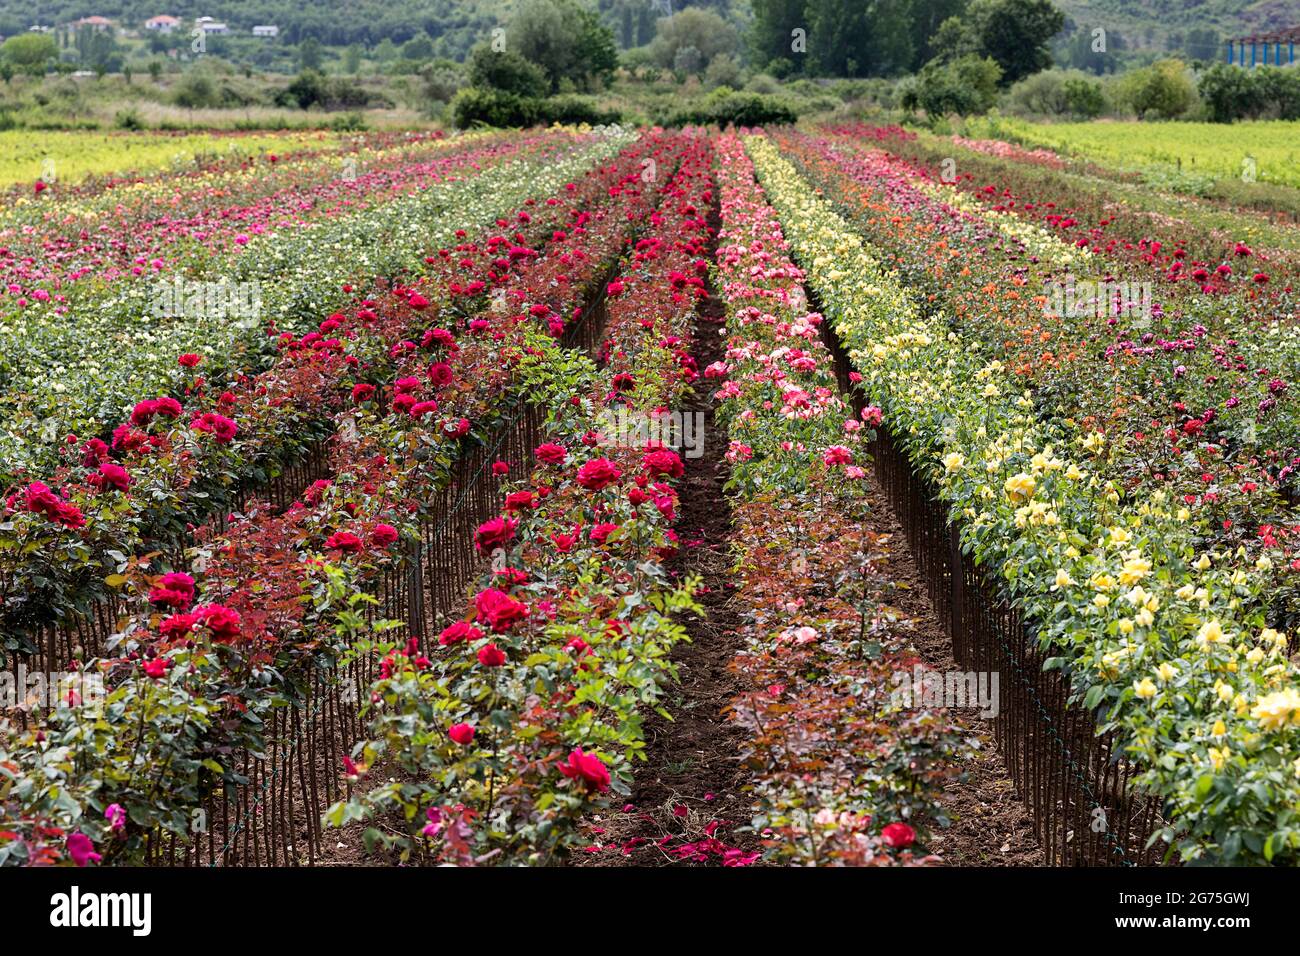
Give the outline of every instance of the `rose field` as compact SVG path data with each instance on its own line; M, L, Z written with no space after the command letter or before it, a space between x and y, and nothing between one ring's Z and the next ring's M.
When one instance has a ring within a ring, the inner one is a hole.
M1130 149L1123 124L1016 124L958 135L855 122L684 128L555 125L522 130L157 134L0 132L0 862L5 867L720 867L1295 866L1300 858L1300 422L1300 241L1286 217L1161 189L1130 168L1180 155L1178 137ZM1292 123L1256 123L1243 147L1269 161L1268 183L1294 188ZM1192 128L1199 172L1239 161Z

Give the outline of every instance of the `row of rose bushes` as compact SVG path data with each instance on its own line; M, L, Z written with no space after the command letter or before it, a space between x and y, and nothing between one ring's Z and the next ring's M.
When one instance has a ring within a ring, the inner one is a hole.
M708 248L709 152L707 137L689 132L681 137L679 167L655 193L661 200L607 290L601 369L579 360L554 379L547 441L536 448L534 468L505 495L501 514L478 527L474 545L491 563L475 587L464 617L442 630L437 649L422 653L416 644L390 651L380 678L372 687L368 739L358 744L348 765L355 781L372 770L388 779L372 789L361 784L326 815L332 825L371 821L365 840L407 859L449 862L546 862L565 857L585 841L580 822L628 794L632 765L645 746L642 724L646 708L659 709L665 685L676 677L670 649L686 635L676 616L693 608L694 581L673 580L670 560L676 552L674 480L683 476L683 461L673 450L610 433L611 415L650 416L676 402L692 377L687 362L692 315L703 290L698 264Z
M1294 526L1290 505L1300 491L1298 425L1291 385L1300 373L1300 342L1293 320L1297 310L1295 257L1252 239L1252 218L1231 220L1232 229L1200 227L1191 218L1127 216L1103 184L1036 179L1017 164L1002 161L973 181L969 172L954 186L927 186L964 210L1046 226L1071 245L1092 248L1091 267L1074 269L1078 280L1118 279L1151 282L1154 302L1150 315L1078 317L1048 315L1047 303L1032 294L987 327L987 333L1007 336L1010 362L1065 414L1119 422L1133 437L1123 445L1131 478L1193 500L1236 528ZM934 157L915 156L914 145L885 139L895 153L919 159L853 162L855 177L874 177L876 190L885 176L937 176ZM1064 276L1045 274L1030 260L1025 290L1034 293ZM1186 452L1195 455L1195 467L1186 467ZM1287 500L1279 501L1269 490L1280 490ZM987 178L999 185L977 186ZM1105 362L1093 357L1104 349Z
M524 203L517 216L535 218L551 227L547 244L522 257L518 271L500 277L498 307L424 330L397 344L397 367L387 370L353 368L345 380L356 408L338 414L339 433L331 448L332 478L319 481L283 514L256 504L221 530L201 529L192 567L160 574L150 554L128 560L121 577L128 603L115 656L92 662L111 690L103 703L64 701L39 727L10 741L0 759L3 777L0 860L11 863L90 859L83 850L123 863L140 860L150 835L164 830L186 839L189 813L213 792L243 783L227 755L265 750L268 719L278 706L302 706L317 675L338 681L337 662L348 648L368 643L389 626L363 613L383 572L403 566L403 540L413 540L466 442L481 441L504 421L524 395L550 402L549 383L562 374L567 362L553 335L562 315L550 303L566 307L601 277L645 207L637 186L642 159L668 150L662 137L648 137L540 204ZM534 172L534 181L564 183L569 169ZM416 313L426 306L410 288L398 291Z
M263 483L332 430L331 414L349 401L339 381L356 368L380 377L399 363L423 309L449 310L449 318L477 310L489 286L533 255L531 245L551 238L553 230L528 211L536 202L525 198L534 190L557 189L616 148L617 140L605 140L560 162L547 155L518 170L527 174L484 195L481 207L467 209L465 225L497 216L497 230L474 242L450 226L430 238L450 243L427 257L427 276L406 295L396 295L379 284L356 308L331 314L316 330L298 337L286 332L274 338L278 356L265 373L209 383L201 355L187 352L177 364L184 384L173 393L141 400L106 440L96 437L64 443L59 469L21 487L5 508L7 527L0 532L0 649L29 651L41 628L54 622L68 626L106 596L105 577L116 574L126 555L177 546L191 526L233 507L240 490ZM29 501L32 489L51 489L63 510ZM509 219L502 216L526 201L525 208ZM228 422L216 433L212 422ZM361 291L348 285L342 295Z
M202 168L171 171L115 183L50 184L31 198L7 204L0 213L0 284L6 313L33 303L38 288L54 294L84 279L104 282L158 268L155 259L168 269L187 264L201 265L216 252L233 253L248 240L270 230L307 224L346 206L368 205L419 180L420 168L464 144L485 144L489 137L474 132L457 144L440 135L368 135L347 141L332 140L290 152L211 164Z
M75 282L66 293L37 290L27 305L8 314L0 328L0 376L6 398L0 404L0 448L6 477L49 466L56 445L66 433L93 434L126 413L141 394L179 388L183 383L174 362L176 354L193 353L206 357L215 375L257 368L274 352L265 330L306 332L342 301L341 288L374 279L420 273L426 251L451 241L447 210L494 206L496 195L513 184L530 161L548 153L555 158L584 145L567 134L544 133L513 139L438 146L428 161L400 166L395 189L386 174L373 174L369 201L351 205L323 204L319 215L302 224L225 236L213 230L211 250L174 265L158 256L118 277ZM159 281L176 281L226 282L201 301L182 283L180 304L168 306L166 317L154 316ZM268 215L292 202L283 194L261 210Z
M837 129L839 135L873 148L881 148L937 180L945 180L991 211L1008 213L1046 227L1073 246L1116 257L1125 272L1146 271L1165 278L1181 295L1239 295L1272 298L1296 280L1300 259L1292 249L1278 244L1276 233L1265 218L1251 212L1221 211L1208 220L1201 208L1181 197L1165 205L1146 187L1125 188L1120 184L1053 170L1017 157L986 155L926 135L902 137L885 129L886 135L867 135L865 126ZM1239 244L1250 247L1256 255L1244 259L1238 251ZM1254 282L1255 274L1265 271L1268 282Z
M1300 745L1296 728L1300 707L1282 635L1267 626L1268 561L1254 568L1215 548L1205 526L1162 491L1130 497L1106 462L1112 438L1096 428L1039 413L1032 393L984 346L972 322L954 322L924 296L911 296L854 229L817 195L769 139L754 136L745 142L794 248L863 378L923 480L933 481L959 523L964 547L999 576L1051 657L1047 665L1065 670L1079 705L1098 714L1099 729L1117 729L1139 771L1139 785L1160 799L1168 825L1161 834L1184 858L1226 861L1292 861L1300 844L1295 808L1300 789ZM881 206L899 230L915 227L900 207Z
M762 834L769 859L804 865L913 865L934 862L934 857L914 854L939 814L935 795L953 775L957 740L942 712L890 700L898 674L910 674L919 659L909 645L907 623L888 610L888 580L877 566L887 548L866 528L868 448L880 410L868 405L858 417L840 396L829 352L820 337L821 316L809 313L800 270L791 260L778 218L755 181L753 166L737 136L723 135L717 147L722 220L716 266L718 286L728 306L726 357L705 372L719 382L720 418L728 426L738 603L745 607L745 646L732 663L748 689L732 703L732 714L752 734L741 755L753 773L754 827Z
M1158 493L1179 501L1217 550L1244 549L1237 563L1271 577L1270 624L1292 630L1300 618L1295 562L1296 520L1297 417L1290 383L1298 369L1293 328L1276 320L1277 299L1248 295L1209 297L1179 293L1187 284L1158 284L1150 316L1061 315L1035 291L1061 276L1054 266L1026 258L1018 245L989 241L987 224L963 202L960 210L941 200L954 195L952 189L917 188L916 169L874 150L852 155L811 138L781 137L783 147L814 181L824 182L843 210L868 239L896 262L909 283L925 290L932 308L950 309L966 335L979 339L990 355L1008 364L1022 382L1035 388L1034 399L1044 414L1108 433L1107 470L1133 498ZM1122 262L1103 249L1094 256L1094 263L1119 275ZM1239 243L1241 258L1249 259L1252 251Z

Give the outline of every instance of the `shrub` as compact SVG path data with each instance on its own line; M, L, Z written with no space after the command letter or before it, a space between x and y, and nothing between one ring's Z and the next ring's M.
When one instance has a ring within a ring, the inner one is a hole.
M542 101L540 105L540 121L551 123L606 125L621 122L622 116L618 110L601 108L592 97L571 94L551 97Z
M457 128L466 128L476 125L485 125L495 127L524 127L536 124L541 117L541 99L521 96L513 92L477 87L468 87L457 93L451 104L453 122Z
M721 126L734 125L738 127L791 124L798 120L798 112L794 105L781 98L754 93L736 92L726 87L721 87L708 95L698 99L691 105L673 114L667 121L670 126L715 124Z
M538 98L548 94L550 86L542 67L527 60L520 54L511 50L496 52L483 44L474 49L469 59L469 82L471 86L513 94L519 97Z
M1206 106L1209 118L1215 122L1232 122L1239 119L1274 115L1282 119L1300 119L1300 75L1295 70L1264 67L1249 70L1235 65L1217 63L1200 75L1197 90Z
M1166 59L1127 74L1120 80L1120 98L1142 119L1151 114L1164 118L1176 118L1189 110L1195 101L1195 89L1182 62L1175 59Z
M941 117L951 112L962 116L988 112L995 100L1002 69L990 58L972 55L963 56L945 65L932 61L923 68L917 79L916 85L907 92L914 102L904 98L903 108L921 107L930 117Z
M1090 119L1099 116L1105 109L1106 101L1100 84L1080 77L1072 77L1063 83L1063 92L1069 113Z

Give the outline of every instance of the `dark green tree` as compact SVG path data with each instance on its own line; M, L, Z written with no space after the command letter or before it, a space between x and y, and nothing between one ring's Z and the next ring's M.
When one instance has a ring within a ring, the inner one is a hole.
M807 63L806 45L801 49L794 49L793 31L803 30L805 40L808 28L807 0L752 0L753 17L749 39L752 59L759 68L767 67L773 60L782 60L793 65L793 72L802 72Z
M315 36L309 36L300 42L298 49L299 66L302 71L319 71L321 67L321 43Z
M1052 57L1047 43L1064 27L1065 15L1049 0L974 0L967 10L983 53L997 62L1002 70L1002 84L1007 85L1052 65Z
M951 18L959 18L965 11L968 0L916 0L913 6L911 37L913 50L913 68L917 68L935 57L937 51L932 44L943 23Z
M550 89L549 81L541 67L529 61L513 50L494 51L488 44L481 44L472 51L468 61L470 86L497 90L531 98L544 96Z
M910 69L913 57L912 34L913 0L809 0L807 10L809 21L808 49L811 69L816 74L840 76L893 75Z
M557 90L566 78L577 86L609 81L618 64L618 54L612 31L604 24L596 11L573 0L527 0L510 22L507 33L508 47L544 70L553 91Z

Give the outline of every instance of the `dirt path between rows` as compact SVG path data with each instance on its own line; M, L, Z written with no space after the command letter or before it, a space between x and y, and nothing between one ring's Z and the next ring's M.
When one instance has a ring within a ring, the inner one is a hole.
M731 831L748 822L751 812L741 790L748 777L737 756L745 732L726 717L725 709L741 688L739 678L728 667L741 645L738 619L733 603L730 543L730 508L722 487L727 478L725 430L715 423L713 392L702 378L680 411L703 417L703 445L700 457L685 457L685 477L678 482L679 510L676 527L682 546L677 573L700 576L703 585L696 598L704 612L682 619L691 640L675 648L672 657L680 672L680 683L671 687L662 702L672 721L650 712L645 723L647 762L637 768L633 793L626 805L591 821L592 844L581 865L717 864L726 850L757 850L757 839L752 835L737 836ZM700 307L692 353L700 370L722 358L725 348L725 309L712 294Z
M971 710L949 710L950 722L968 740L969 758L961 765L966 779L946 786L938 799L951 823L946 827L933 826L927 848L940 855L950 866L1014 866L1047 865L1034 834L1033 817L1015 790L988 723ZM939 671L962 670L953 658L950 637L939 623L901 527L883 491L873 479L869 494L872 510L867 525L871 531L889 536L887 559L878 563L880 571L896 583L890 602L914 621L912 633L916 652L928 666Z
M637 768L633 792L627 804L591 819L589 851L575 861L580 865L718 865L737 852L750 853L761 848L756 834L739 830L751 817L745 788L750 778L738 755L746 732L729 719L727 706L745 687L729 666L741 646L739 609L734 606L730 542L730 505L722 489L727 477L727 434L715 424L713 392L701 381L683 410L704 415L704 455L686 461L677 526L683 545L680 573L700 575L703 587L697 598L705 613L684 619L691 641L673 651L681 682L670 689L662 703L673 719L650 713L646 719L647 762ZM1014 789L987 723L972 712L952 711L951 718L970 746L962 780L945 787L940 802L950 823L933 827L928 849L940 855L948 866L1044 865L1044 857L1033 834L1033 819ZM873 482L869 491L872 507L867 529L889 536L889 554L879 570L897 583L890 602L912 619L915 651L931 668L956 671L949 638L936 617L902 530L881 488ZM725 347L725 308L714 295L702 305L692 350L699 370L724 357Z

